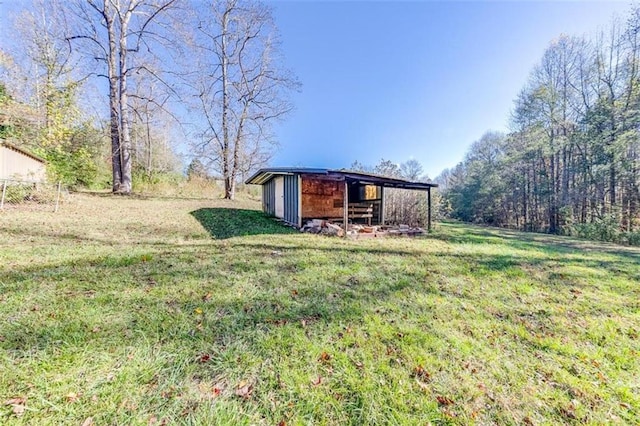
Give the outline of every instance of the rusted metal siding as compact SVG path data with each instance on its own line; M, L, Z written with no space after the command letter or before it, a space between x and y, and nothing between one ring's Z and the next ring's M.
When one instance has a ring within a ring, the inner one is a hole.
M286 175L284 178L284 221L292 225L298 226L299 221L298 214L299 198L298 179L298 175Z
M18 151L4 145L0 145L0 179L14 179L34 181L40 182L45 180L46 176L46 171L45 164Z
M262 204L264 212L270 215L275 216L275 179L272 179L262 185Z
M311 175L302 175L302 219L321 218L342 218L344 211L344 183L338 181Z

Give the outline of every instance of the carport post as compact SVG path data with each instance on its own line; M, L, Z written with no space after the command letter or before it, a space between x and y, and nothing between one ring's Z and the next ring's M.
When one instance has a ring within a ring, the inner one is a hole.
M427 188L427 192L428 210L428 221L427 228L428 232L431 232L432 225L431 224L432 220L431 213L432 204L431 206L431 187Z
M344 237L345 238L347 238L348 224L348 184L346 179L345 178L344 185L344 200L343 205L344 203L343 214Z

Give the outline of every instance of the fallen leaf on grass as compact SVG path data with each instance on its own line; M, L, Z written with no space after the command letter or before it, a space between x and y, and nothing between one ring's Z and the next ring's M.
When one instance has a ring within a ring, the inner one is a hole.
M212 295L210 292L208 293L202 297L202 300L205 301L205 302L210 300L212 296Z
M189 415L193 413L198 409L199 403L194 401L189 401L191 402L188 402L186 407L182 410L181 415L184 417Z
M209 361L211 358L211 356L207 353L203 353L205 354L201 354L198 358L198 361L201 363L205 363Z
M196 308L194 311L195 314L199 315L203 313L203 310L200 308Z
M66 401L71 403L76 402L79 398L81 396L74 392L69 392L65 397Z
M575 411L572 407L567 408L561 407L559 410L562 416L568 419L576 420L577 418Z
M89 417L85 419L81 426L92 426L94 424L93 419L92 417Z
M446 417L453 419L457 417L457 414L453 412L448 409L445 409L444 408L443 413L445 416Z
M278 423L278 426L286 426L286 421L282 420Z
M12 408L13 414L17 416L18 417L22 416L24 414L26 407L25 405L13 405Z
M412 374L414 377L427 382L431 379L431 375L424 369L422 365L417 365L414 369Z
M439 405L444 406L448 406L453 404L454 402L453 400L445 396L438 395L436 398L437 401Z
M322 378L323 377L319 376L318 377L316 380L312 381L312 385L315 386L317 386L321 384L322 382Z
M157 425L160 426L166 426L167 424L168 423L166 418L162 418L158 423L158 419L157 416L154 415L150 417L148 421L148 425L151 426Z
M331 357L328 353L323 351L318 360L320 362L326 363L327 362L331 359Z
M19 417L23 415L26 409L26 398L22 397L14 397L4 402L5 405L11 405L13 414Z
M235 395L240 397L244 399L249 399L253 391L253 385L245 381L241 381L238 385L238 387L235 392Z

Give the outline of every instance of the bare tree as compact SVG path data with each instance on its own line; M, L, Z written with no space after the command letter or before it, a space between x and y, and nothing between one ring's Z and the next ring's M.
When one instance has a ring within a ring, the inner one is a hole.
M401 164L400 169L401 176L406 179L410 180L417 181L423 178L424 171L423 167L420 162L414 159L411 159Z
M172 144L176 128L180 123L176 116L172 113L169 105L173 95L170 89L156 79L151 79L143 74L134 74L132 79L134 86L129 96L129 108L132 113L131 124L132 159L134 169L143 172L147 179L151 178L154 173L163 173L176 171L179 163Z
M157 77L159 73L148 68L140 58L146 54L151 54L154 46L158 46L158 41L165 43L169 42L169 33L163 27L162 19L177 0L76 0L71 7L74 14L77 19L73 31L66 39L82 46L80 49L85 56L96 61L101 70L96 75L107 78L109 90L110 130L113 180L113 192L131 193L132 185L131 138L128 77L134 72L146 72L151 77Z
M193 45L196 62L195 71L188 76L188 84L204 122L200 140L195 147L198 155L208 167L216 169L223 177L225 188L225 198L234 199L237 178L269 161L274 143L272 124L286 115L293 108L286 95L289 91L298 87L296 79L285 69L281 67L278 33L270 9L262 4L248 0L224 0L207 3L203 10L198 10Z

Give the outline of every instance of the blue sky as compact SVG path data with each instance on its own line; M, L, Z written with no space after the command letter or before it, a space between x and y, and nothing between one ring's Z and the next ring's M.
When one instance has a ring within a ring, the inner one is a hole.
M592 34L609 23L615 14L624 16L630 7L630 1L583 2L573 1L554 2L490 1L457 2L413 1L286 1L270 0L281 35L286 64L303 83L302 91L294 95L295 112L276 128L280 147L272 162L272 166L347 167L355 160L372 165L384 158L398 163L414 158L422 163L431 178L462 160L468 147L487 130L506 131L513 101L551 40L563 33L573 35ZM0 35L10 29L7 17L10 12L29 4L28 0L0 0Z
M413 158L421 162L430 178L461 161L470 144L488 130L506 131L514 99L551 40L563 33L573 35L592 34L609 23L615 13L625 16L631 2L381 2L359 1L344 2L272 1L275 18L280 30L287 63L303 83L302 91L294 96L296 110L277 130L281 146L272 165L346 168L356 159L366 164L375 164L382 158L400 162Z

